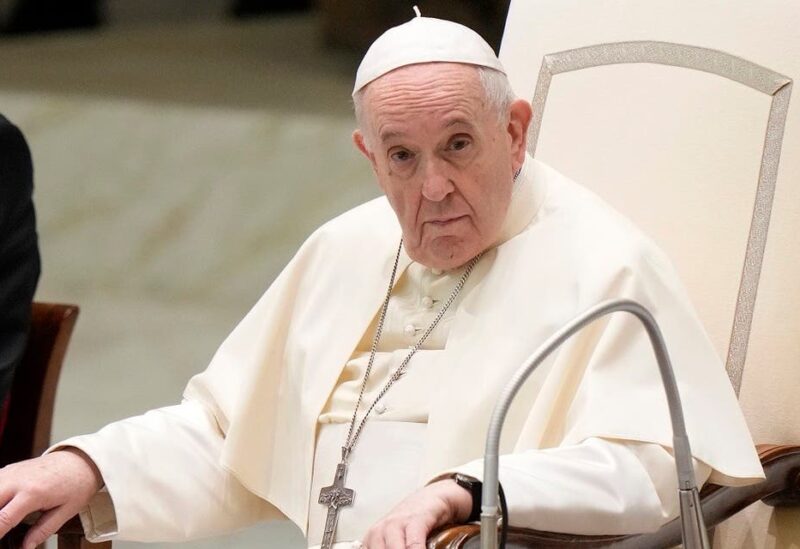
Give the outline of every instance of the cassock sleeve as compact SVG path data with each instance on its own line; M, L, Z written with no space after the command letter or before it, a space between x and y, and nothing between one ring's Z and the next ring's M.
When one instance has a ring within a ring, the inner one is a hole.
M671 452L657 444L596 438L590 438L579 444L504 455L500 456L499 478L507 500L510 525L549 531L577 534L628 534L654 531L678 514L679 508L675 462ZM470 462L451 471L483 479L483 459ZM712 470L705 464L693 459L696 478L699 486L705 482Z
M112 423L95 434L75 437L62 442L47 452L66 447L74 447L83 451L96 463L106 485L80 514L87 538L94 543L111 538L144 541L182 541L229 532L268 519L281 517L274 507L245 489L234 476L220 465L223 437L212 415L199 403L186 399L182 404L150 411L143 415Z

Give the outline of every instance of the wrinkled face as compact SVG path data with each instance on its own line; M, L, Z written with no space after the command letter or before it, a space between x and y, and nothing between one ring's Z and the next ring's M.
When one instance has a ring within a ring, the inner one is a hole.
M366 88L363 102L362 131L355 131L354 139L358 147L370 160L380 185L396 214L402 228L405 249L412 259L432 268L452 269L462 265L497 241L509 206L514 173L524 161L525 133L530 116L530 106L524 101L515 101L508 116L502 117L487 104L483 87L476 69L468 65L447 63L430 63L400 68L377 79Z

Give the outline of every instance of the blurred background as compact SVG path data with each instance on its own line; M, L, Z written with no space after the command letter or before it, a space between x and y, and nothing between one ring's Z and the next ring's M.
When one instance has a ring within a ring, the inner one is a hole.
M378 194L369 168L351 145L352 118L350 96L357 61L370 42L388 27L411 18L412 1L283 0L0 0L0 111L23 130L33 151L35 194L43 269L36 299L79 304L81 313L61 378L55 413L54 440L95 430L111 421L177 402L189 377L203 369L219 344L271 282L305 237L322 222ZM472 26L498 47L509 0L416 0L424 15L450 18ZM298 530L288 523L270 523L221 539L190 542L184 547L297 548L306 546ZM127 549L144 545L120 542L114 546Z

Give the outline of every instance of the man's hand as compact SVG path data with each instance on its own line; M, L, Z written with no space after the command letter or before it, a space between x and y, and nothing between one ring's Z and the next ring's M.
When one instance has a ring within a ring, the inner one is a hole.
M81 509L86 506L92 497L103 485L102 477L93 462L82 451L72 448L68 448L41 457L12 464L0 469L0 539L31 513L37 511L44 512L36 523L27 533L23 542L23 549L34 549L57 531L61 526Z
M471 496L468 491L461 487L451 478L433 483L413 493L402 501L382 519L370 528L362 543L366 549L425 549L428 534L437 527L448 524L464 522L471 512L472 504Z

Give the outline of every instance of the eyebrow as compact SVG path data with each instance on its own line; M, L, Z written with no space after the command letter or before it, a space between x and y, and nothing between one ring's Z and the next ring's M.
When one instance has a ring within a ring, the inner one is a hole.
M462 117L456 117L447 122L444 127L449 128L456 125L465 125L470 127L474 127L474 125L469 119Z
M457 117L451 119L444 124L442 128L449 128L458 125L464 125L474 129L474 124L469 119L462 117ZM383 143L391 139L404 136L406 132L396 131L385 131L378 136Z
M391 139L405 135L404 132L392 131L385 131L387 132L382 132L379 137L382 142L385 142Z

